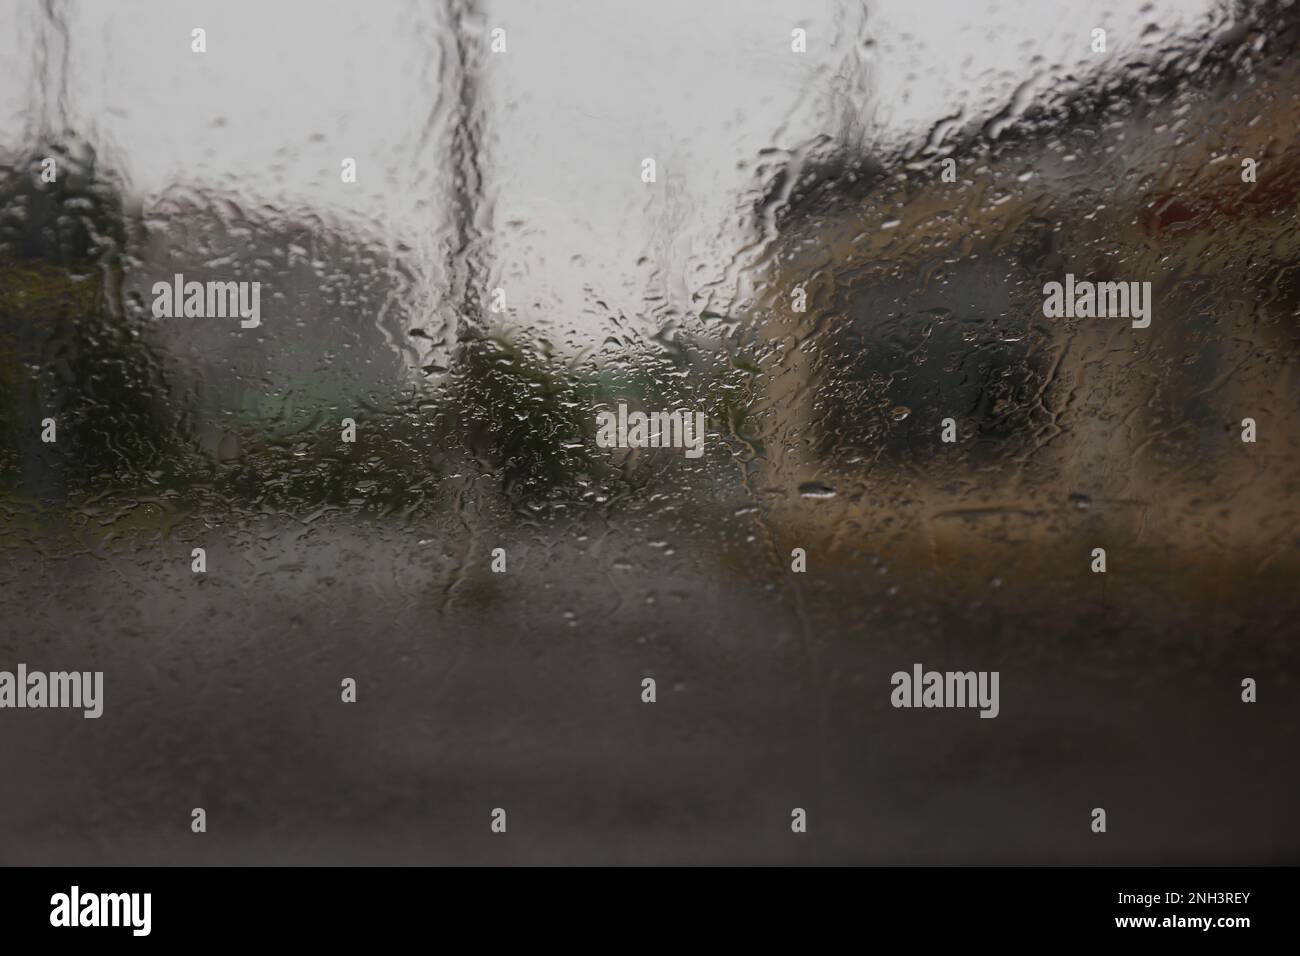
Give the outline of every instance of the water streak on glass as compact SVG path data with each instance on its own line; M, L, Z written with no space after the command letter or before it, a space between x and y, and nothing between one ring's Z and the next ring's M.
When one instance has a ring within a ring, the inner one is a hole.
M754 3L512 2L106 4L2 0L0 107L0 662L105 670L109 697L102 722L5 715L0 740L12 786L0 783L0 862L1294 862L1297 776L1296 632L1300 531L1300 10L1286 2ZM916 661L947 669L1001 669L1004 701L997 721L891 710L887 675ZM706 454L598 448L595 413L619 406L706 412ZM1044 318L1043 285L1066 275L1153 283L1153 324ZM154 283L186 280L261 282L263 322L153 317ZM1142 823L1107 844L1060 835L1101 793ZM1275 719L1244 728L1236 682L1268 673ZM484 847L486 809L507 802L525 837ZM222 840L193 841L186 826L191 805L222 821ZM792 843L787 822L794 805L826 822ZM341 677L358 679L357 708L337 704ZM1096 546L1112 561L1107 575L1087 573ZM653 709L637 696L644 676L659 682ZM1241 158L1259 159L1258 182L1242 185ZM208 53L190 53L193 26L206 26ZM1088 48L1096 26L1108 28L1107 56ZM1242 418L1258 422L1259 443L1241 444ZM791 54L793 28L807 30L808 53ZM40 182L43 158L57 159L58 182ZM344 157L357 160L357 183L339 181ZM206 548L207 574L191 573L193 548ZM58 419L57 444L40 440L45 417ZM961 441L937 439L950 416Z

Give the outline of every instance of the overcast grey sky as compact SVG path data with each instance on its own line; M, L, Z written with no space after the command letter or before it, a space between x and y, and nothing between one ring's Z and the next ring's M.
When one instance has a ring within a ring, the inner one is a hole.
M497 0L483 5L483 30L505 28L509 52L485 58L481 95L488 126L485 167L492 214L493 281L505 284L523 320L582 331L582 312L596 297L631 316L645 313L648 288L663 295L662 311L690 310L690 294L717 278L748 239L737 207L755 183L754 168L760 149L795 147L820 133L836 133L850 114L869 144L891 144L923 134L940 116L1001 110L1021 82L1037 77L1029 91L1070 83L1098 68L1089 46L1091 28L1106 27L1111 60L1140 54L1144 43L1183 32L1206 18L1209 0L973 2L969 0L880 0L866 6L829 0L739 0L722 4L689 0ZM127 0L60 4L70 35L66 117L122 170L147 209L173 183L199 183L229 191L246 202L311 207L424 249L437 227L445 200L445 140L423 130L439 120L439 65L447 21L440 4L379 0L364 5L314 0ZM0 31L0 151L17 148L38 117L35 49L44 26L37 0L0 0L9 29ZM359 160L359 183L341 184L338 165L345 155ZM650 188L640 181L640 160L648 155L658 162L659 183ZM207 29L208 53L190 53L190 30ZM808 53L791 53L790 32L807 29Z

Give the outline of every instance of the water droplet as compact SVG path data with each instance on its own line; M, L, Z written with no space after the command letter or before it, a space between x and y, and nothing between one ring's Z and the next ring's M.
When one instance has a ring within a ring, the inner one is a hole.
M831 498L836 496L836 490L832 486L820 481L812 481L803 483L799 487L799 492L802 497L809 498Z

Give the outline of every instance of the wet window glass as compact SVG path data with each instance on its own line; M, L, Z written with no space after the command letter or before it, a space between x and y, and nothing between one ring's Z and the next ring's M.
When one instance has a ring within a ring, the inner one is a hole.
M443 862L908 863L1279 862L1300 851L1295 767L1300 476L1300 6L1283 2L782 2L528 2L111 4L12 1L0 17L0 667L0 792L0 859L17 863ZM1098 807L1127 820L1123 844L1093 841ZM192 842L197 808L222 837ZM498 808L521 839L493 844Z

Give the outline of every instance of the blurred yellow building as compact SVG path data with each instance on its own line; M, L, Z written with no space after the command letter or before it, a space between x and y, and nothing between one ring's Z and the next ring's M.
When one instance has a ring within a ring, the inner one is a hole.
M1300 234L1296 222L1300 174L1300 75L1261 42L1250 55L1225 49L1221 79L1206 87L1135 83L1133 91L1091 91L1060 109L1022 116L1013 142L980 129L893 172L837 158L806 170L782 201L781 236L766 272L766 292L758 304L769 382L759 412L762 452L756 478L782 541L826 552L878 552L955 577L965 568L982 581L1023 564L1038 577L1088 571L1092 547L1106 547L1110 573L1156 553L1183 563L1261 569L1296 562L1300 522ZM1147 329L1121 318L1045 319L1043 285L1069 274L1096 281L1152 282L1155 316ZM943 419L955 419L959 441L942 442ZM1257 442L1242 442L1242 420L1256 422Z

